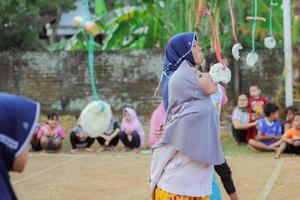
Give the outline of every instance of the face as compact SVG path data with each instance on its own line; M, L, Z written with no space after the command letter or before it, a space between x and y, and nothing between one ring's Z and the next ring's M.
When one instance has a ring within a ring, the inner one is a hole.
M127 111L125 111L123 117L125 121L129 123L129 121L130 123L132 119L131 118L131 117Z
M251 86L249 89L250 96L254 97L255 98L259 98L260 94L260 89L256 86Z
M238 98L238 106L241 107L246 107L248 104L248 99L246 95L240 95Z
M52 119L48 119L48 121L47 121L49 126L52 128L56 127L58 123L58 119L55 117Z
M194 41L193 45L192 50L193 57L196 65L200 65L203 61L203 55L202 50L198 44L197 41Z
M288 110L286 116L287 121L291 121L294 117L294 112L290 110Z
M275 113L271 113L271 115L270 115L274 120L278 120L279 118L279 111L278 109Z
M293 124L295 128L299 130L300 128L300 115L295 115L294 117Z

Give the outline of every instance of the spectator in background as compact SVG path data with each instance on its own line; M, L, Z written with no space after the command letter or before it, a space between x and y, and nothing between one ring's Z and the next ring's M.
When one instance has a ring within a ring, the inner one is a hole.
M116 147L119 141L120 126L119 125L118 121L117 121L113 118L112 118L106 130L105 131L101 136L97 137L97 140L101 147L100 147L99 151L101 151L111 147Z
M58 114L54 112L51 113L47 115L47 123L43 126L41 128L38 133L37 137L41 140L41 145L46 152L57 152L61 150L62 146L65 136L64 129L59 125L58 118Z
M280 146L276 153L275 158L279 158L282 152L283 152L286 150L287 153L291 153L300 154L300 113L298 112L293 113L294 116L292 121L293 123L293 127L288 129L282 137Z
M277 151L278 148L281 142L282 128L281 124L279 120L279 110L278 106L272 103L268 103L265 107L264 112L265 113L265 117L259 120L257 129L258 133L255 139L256 140L252 139L249 140L249 145L255 149L257 150L264 151Z
M121 124L121 130L119 134L120 139L124 145L125 151L132 150L137 153L142 144L144 144L144 130L140 121L139 120L137 115L134 109L127 107L126 107L123 112L123 116Z
M162 100L158 107L154 110L151 117L150 126L150 143L151 147L160 139L163 129L164 124L165 122L166 114L164 108L164 107Z
M284 124L284 131L285 133L288 129L292 128L292 124L293 120L294 117L296 112L298 112L298 109L294 106L290 106L286 108L286 113L285 111L286 116L286 120Z
M247 130L252 127L256 127L258 121L256 120L252 122L250 122L250 114L251 113L247 112L248 99L246 95L244 94L242 94L238 96L238 104L234 109L232 115L232 130L233 136L237 144L246 143L248 142L247 137Z
M93 152L93 149L90 148L91 146L94 142L94 138L89 137L88 135L82 128L79 124L79 115L76 115L76 125L72 130L70 134L70 140L72 147L72 151L71 149L70 153L74 153L80 149L83 149L87 151L88 152Z
M264 108L265 106L268 102L267 98L261 96L261 92L260 88L256 85L253 85L249 87L249 92L250 96L248 102L248 111L250 114L250 122L253 122L257 120L262 118L264 115ZM249 139L254 139L257 133L257 131L255 127L252 127L247 130L247 134L246 138L247 142Z

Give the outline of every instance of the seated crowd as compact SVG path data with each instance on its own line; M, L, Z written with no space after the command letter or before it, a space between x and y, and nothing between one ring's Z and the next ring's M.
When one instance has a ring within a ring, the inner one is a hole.
M279 107L276 105L270 102L260 94L261 90L255 85L249 88L250 97L249 98L244 94L238 95L237 105L234 109L232 115L232 134L237 144L247 144L251 148L258 151L275 151L276 153L275 158L279 158L282 152L291 153L300 154L300 118L297 107L292 106L288 107L285 112L286 116L286 121L282 123L279 119Z

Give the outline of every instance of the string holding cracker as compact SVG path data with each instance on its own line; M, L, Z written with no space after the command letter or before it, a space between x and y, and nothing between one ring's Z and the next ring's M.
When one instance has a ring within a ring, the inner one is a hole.
M210 74L212 79L216 82L222 82L226 84L230 81L231 77L231 72L229 68L224 64L222 57L221 48L219 42L219 40L215 24L212 18L210 11L205 6L205 0L199 0L198 8L197 11L196 15L196 19L194 27L195 32L198 33L198 29L203 17L203 15L207 15L213 34L214 40L214 44L217 58L219 62L211 67L209 73Z

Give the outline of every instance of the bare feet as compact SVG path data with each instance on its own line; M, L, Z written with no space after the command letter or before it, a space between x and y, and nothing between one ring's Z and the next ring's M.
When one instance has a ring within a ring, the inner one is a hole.
M85 151L90 152L94 152L94 149L89 148L85 148Z
M127 152L131 149L125 147L125 148L122 149L121 152Z
M276 154L274 158L276 159L280 158L280 155Z
M98 153L103 152L105 149L106 148L102 146L100 147L95 151Z
M134 148L133 151L135 153L139 153L140 150L138 148Z
M70 152L70 154L73 154L77 152L79 150L77 149L72 149Z

